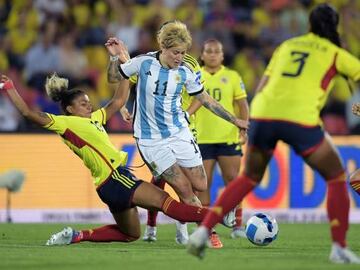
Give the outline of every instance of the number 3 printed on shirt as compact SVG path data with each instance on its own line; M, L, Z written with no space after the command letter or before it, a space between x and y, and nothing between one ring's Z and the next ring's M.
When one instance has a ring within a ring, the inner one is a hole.
M302 52L298 51L292 51L291 54L292 59L292 63L294 63L298 65L297 69L295 73L283 72L282 74L283 76L292 77L296 77L300 75L304 67L305 63L306 60L309 55L309 53Z

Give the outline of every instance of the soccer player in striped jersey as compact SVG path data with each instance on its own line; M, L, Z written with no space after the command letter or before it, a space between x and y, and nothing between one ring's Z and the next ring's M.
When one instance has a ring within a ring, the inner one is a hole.
M158 211L152 210L148 210L147 225L144 232L143 240L149 242L153 242L157 240L157 227L156 229L157 221L156 223ZM186 223L182 223L178 221L175 221L176 227L176 235L175 239L176 243L181 244L186 244L188 240L188 232ZM191 68L194 73L199 74L201 69L200 66L195 58L188 54L185 54L183 61ZM192 102L195 99L187 93L187 92L184 86L181 93L182 103L182 108L186 113ZM194 120L196 115L192 112L190 116L188 113L189 127L195 139L196 139L196 132ZM156 177L152 176L151 183L164 190L166 181L160 177ZM125 105L120 111L123 119L128 123L132 122L133 117L128 111ZM133 86L137 83L138 79L137 75L134 75L129 78L130 84L130 88L133 89ZM193 112L198 109L201 105L201 104L193 108L192 111Z
M51 236L45 245L62 245L76 243L83 241L102 242L116 241L123 242L129 242L137 240L140 236L140 223L136 206L159 210L173 218L182 221L200 222L209 210L198 206L193 206L177 202L164 191L149 183L137 179L126 167L127 153L122 151L118 151L111 142L103 126L111 116L123 106L126 100L128 92L128 83L125 79L121 81L113 97L106 106L93 112L91 103L85 92L79 89L67 89L68 79L60 78L55 74L47 79L46 90L50 98L55 102L59 102L65 115L56 115L31 110L26 104L15 88L13 82L5 75L1 76L0 90L5 91L19 111L27 118L43 127L60 135L65 143L76 155L82 159L85 165L91 172L97 192L102 201L108 205L116 223L89 230L76 231L69 227ZM112 44L107 44L108 51L111 48Z
M248 122L237 118L228 112L204 91L200 75L193 72L189 66L183 61L184 56L191 45L191 37L186 25L178 21L165 23L158 32L157 37L160 50L136 57L129 60L122 58L114 59L108 73L113 82L136 74L139 78L136 87L137 95L134 122L134 135L136 139L138 148L145 162L156 177L160 176L172 186L183 202L193 205L202 205L193 191L205 191L207 187L206 175L203 167L201 155L198 146L189 129L187 115L181 108L181 93L184 86L189 95L194 96L208 109L240 128L242 133L246 133ZM121 46L113 51L113 55L125 54ZM119 44L122 42L114 38L110 38L108 42Z
M240 163L242 154L241 145L247 142L245 137L240 142L239 131L236 127L202 107L195 112L195 125L197 132L197 141L203 158L203 162L208 181L208 187L206 191L198 194L199 198L204 206L210 205L210 191L214 170L216 163L220 166L222 177L226 185L238 176L240 169ZM248 120L249 112L245 87L241 77L237 72L226 67L222 64L224 59L223 46L221 42L215 39L210 39L204 42L201 55L202 65L201 73L204 81L204 87L208 94L220 103L225 109L234 114L236 113L239 118L244 120ZM238 207L236 214L236 225L233 229L231 236L233 239L245 235L241 228L242 214L242 208ZM210 238L213 247L221 248L222 244L217 234L213 231Z
M157 215L158 211L148 210L147 225L144 232L143 240L145 241L152 242L157 240L156 236L157 234L156 224ZM188 238L188 232L186 223L182 223L178 221L175 221L176 227L176 235L175 239L176 243L181 244L187 244ZM196 59L189 54L185 54L183 61L195 74L200 74L200 67ZM182 108L186 113L194 98L187 93L187 92L184 86L181 94L182 104ZM195 114L188 114L189 127L196 141L196 132L194 118L195 120ZM166 182L160 177L152 177L151 182L163 190ZM129 81L135 84L137 80L137 76L132 76Z
M350 184L355 192L360 195L360 169L357 169L356 171L351 174L350 179ZM352 110L353 114L359 116L360 118L360 103L356 103L352 105Z
M222 216L235 206L251 191L261 182L267 166L272 156L278 140L282 140L291 146L304 160L311 168L319 173L326 182L328 190L327 203L327 211L329 219L332 244L329 258L331 262L340 263L360 263L360 258L347 247L346 236L349 225L349 214L350 202L347 187L345 168L337 151L328 134L321 127L320 110L324 105L334 82L334 78L337 74L346 76L355 81L360 81L360 61L341 47L340 39L337 30L339 18L338 14L329 4L320 4L313 9L309 17L310 27L309 33L283 42L275 51L262 79L259 84L256 95L251 104L250 110L251 124L244 173L229 184L215 204L214 209L204 220L201 225L189 238L189 253L200 257L204 256L207 238L211 230Z

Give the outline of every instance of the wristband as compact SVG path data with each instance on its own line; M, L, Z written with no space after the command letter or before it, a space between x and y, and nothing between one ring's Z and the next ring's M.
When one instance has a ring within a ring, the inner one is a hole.
M114 56L110 55L110 60L111 62L115 62L119 60L119 56L117 55Z
M0 83L0 89L7 90L5 91L12 89L14 89L15 88L13 82L11 80L7 80L7 81Z

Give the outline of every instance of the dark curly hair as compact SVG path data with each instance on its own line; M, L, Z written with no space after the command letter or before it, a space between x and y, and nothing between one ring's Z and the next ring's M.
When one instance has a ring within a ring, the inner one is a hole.
M339 16L336 10L330 5L326 3L317 5L310 14L309 20L311 29L310 31L319 36L325 38L329 40L337 46L341 47L341 42L337 28L339 21Z

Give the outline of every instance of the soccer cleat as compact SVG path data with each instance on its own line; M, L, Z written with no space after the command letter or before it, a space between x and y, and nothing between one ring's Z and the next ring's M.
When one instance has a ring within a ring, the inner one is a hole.
M244 227L234 227L230 235L230 236L232 239L243 238L247 238L246 234L245 229Z
M154 227L147 225L145 229L144 235L142 239L144 240L142 241L153 242L157 241L156 234L157 232L156 227Z
M52 235L48 241L46 243L47 246L58 245L67 245L71 244L72 238L74 234L74 230L68 226L61 231Z
M223 247L223 245L218 234L214 231L213 231L209 237L208 246L210 248L219 249Z
M229 228L233 228L236 224L236 208L233 209L223 217L223 219L222 224L227 227Z
M200 226L190 235L187 247L187 251L188 253L201 259L203 259L205 255L205 249L206 249L209 238L209 233L207 228L203 226Z
M175 222L176 226L176 236L175 240L177 244L184 245L185 245L188 243L189 237L187 228L187 224L186 223L182 223L178 221Z
M336 243L333 243L330 255L329 257L330 261L335 263L342 264L360 264L360 257L358 256L353 252L350 249L341 247L341 246Z

